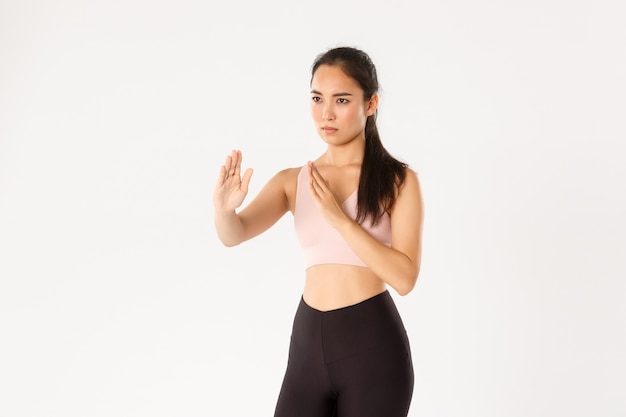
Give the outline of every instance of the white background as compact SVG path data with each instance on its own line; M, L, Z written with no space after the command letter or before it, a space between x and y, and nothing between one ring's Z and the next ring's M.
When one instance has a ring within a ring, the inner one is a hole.
M422 272L415 290L405 298L393 293L411 339L417 381L410 416L569 416L626 416L626 145L626 32L621 1L416 1L217 2L203 1L85 1L1 0L0 5L0 416L147 416L272 416L285 367L291 323L303 286L302 261L289 214L263 236L232 249L220 246L213 228L211 193L220 164L233 147L244 150L244 166L254 167L251 196L279 169L301 165L324 151L308 115L309 68L316 54L339 44L366 49L377 65L383 90L379 123L384 145L420 173L426 210Z

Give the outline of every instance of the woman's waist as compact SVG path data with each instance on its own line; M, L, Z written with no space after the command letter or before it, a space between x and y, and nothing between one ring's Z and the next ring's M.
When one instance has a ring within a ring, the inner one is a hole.
M327 311L354 305L381 293L386 289L385 283L368 268L349 265L335 264L325 264L311 267L306 272L306 281L303 296L304 301L311 307L321 311Z

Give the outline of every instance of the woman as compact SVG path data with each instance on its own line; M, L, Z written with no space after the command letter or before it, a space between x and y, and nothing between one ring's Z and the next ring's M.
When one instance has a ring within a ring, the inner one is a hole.
M247 193L252 171L249 167L241 176L242 152L234 150L221 168L214 194L215 224L220 240L227 246L237 245L265 231L289 210L293 213L296 233L304 254L306 273L305 287L294 321L287 368L274 417L326 417L334 414L343 417L391 417L407 415L413 388L413 371L408 339L398 312L386 287L391 286L399 295L406 295L414 288L420 269L423 209L418 178L406 165L391 157L381 144L376 125L378 81L375 68L368 55L358 49L343 47L329 50L317 57L312 68L311 91L311 113L320 136L328 146L324 154L302 167L286 169L276 174L244 210L236 212Z

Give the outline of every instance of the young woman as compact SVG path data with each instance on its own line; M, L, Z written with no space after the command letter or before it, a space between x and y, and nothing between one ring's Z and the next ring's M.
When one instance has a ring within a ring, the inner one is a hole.
M378 80L375 68L368 55L358 49L343 47L329 50L317 57L312 68L311 91L311 113L320 137L327 145L326 152L303 167L285 169L276 174L245 209L235 212L246 196L252 173L250 167L241 175L242 153L234 150L221 168L214 194L215 224L219 238L227 246L237 245L264 232L289 210L293 214L296 234L304 252L306 279L303 294L294 320L287 368L274 417L398 417L407 415L413 391L413 370L408 339L402 322L386 286L392 287L399 295L407 295L414 287L420 270L423 209L419 183L415 172L391 156L382 145L376 126Z

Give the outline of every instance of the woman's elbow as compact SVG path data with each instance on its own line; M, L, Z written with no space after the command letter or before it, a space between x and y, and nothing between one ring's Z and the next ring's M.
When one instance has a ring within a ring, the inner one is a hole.
M400 296L405 296L409 294L414 288L416 284L418 277L419 273L419 269L415 269L404 278L395 289Z
M238 245L242 242L241 240L229 238L221 236L220 237L218 233L218 237L223 246L228 247L233 247Z
M397 287L396 289L397 293L401 296L405 296L407 295L414 289L415 285L415 280L410 282L409 282Z

